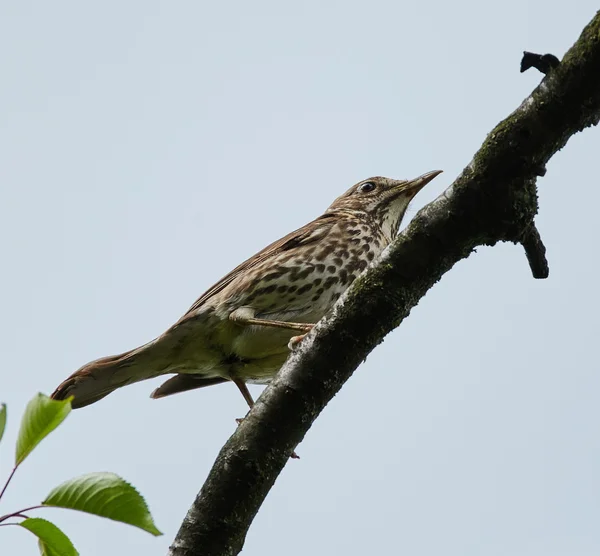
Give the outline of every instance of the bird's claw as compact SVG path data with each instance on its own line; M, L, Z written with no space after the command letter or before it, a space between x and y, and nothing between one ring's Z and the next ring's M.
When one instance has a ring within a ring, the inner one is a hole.
M294 336L289 340L288 345L288 349L291 351L295 350L303 339L304 339L307 334L307 333L298 336Z

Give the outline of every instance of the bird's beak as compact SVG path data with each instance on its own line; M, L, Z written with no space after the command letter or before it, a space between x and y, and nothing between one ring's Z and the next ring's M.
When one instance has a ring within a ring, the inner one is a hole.
M442 170L434 170L426 173L412 180L406 181L402 183L399 189L403 194L408 194L414 197L420 190L437 176L442 173Z

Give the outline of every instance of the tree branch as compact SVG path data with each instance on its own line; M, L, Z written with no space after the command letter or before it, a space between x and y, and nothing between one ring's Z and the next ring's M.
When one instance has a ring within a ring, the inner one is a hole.
M522 105L491 132L471 162L449 188L435 201L421 210L379 261L356 281L335 307L331 315L322 320L289 358L247 417L221 450L205 483L185 518L170 550L172 556L236 555L241 550L250 524L283 467L318 415L368 354L387 334L401 323L433 284L458 261L465 258L479 245L493 245L499 241L523 242L526 246L536 242L532 220L537 210L536 178L549 159L577 132L599 122L600 113L600 11L556 68L548 74ZM543 251L539 248L526 248L529 254Z
M546 249L543 243L539 232L534 224L532 224L529 229L527 229L523 235L521 242L523 246L534 278L539 279L546 279L549 275L549 266L545 255Z

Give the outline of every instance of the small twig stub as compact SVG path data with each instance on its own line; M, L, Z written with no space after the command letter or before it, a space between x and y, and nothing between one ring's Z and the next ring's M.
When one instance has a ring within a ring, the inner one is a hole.
M549 275L549 265L545 254L546 250L539 233L534 224L525 232L521 241L523 246L534 278L539 279L546 279Z
M552 54L546 54L542 55L525 51L524 50L519 71L522 73L532 67L538 69L541 73L546 74L560 64L560 60Z

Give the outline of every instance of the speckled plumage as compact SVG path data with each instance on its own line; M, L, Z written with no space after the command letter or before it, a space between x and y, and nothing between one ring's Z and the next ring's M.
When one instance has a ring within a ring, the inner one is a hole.
M73 407L81 407L97 401L115 389L131 383L165 374L176 373L152 394L157 397L230 380L235 382L251 404L244 382L266 383L276 374L289 353L288 342L306 322L306 330L324 316L357 276L377 257L396 235L408 204L417 192L441 172L435 170L408 182L376 177L360 182L336 199L323 215L267 247L237 267L200 297L179 321L158 338L138 348L119 355L100 359L83 366L60 385L52 396L59 400L74 395ZM285 328L290 323L297 323L295 331Z

